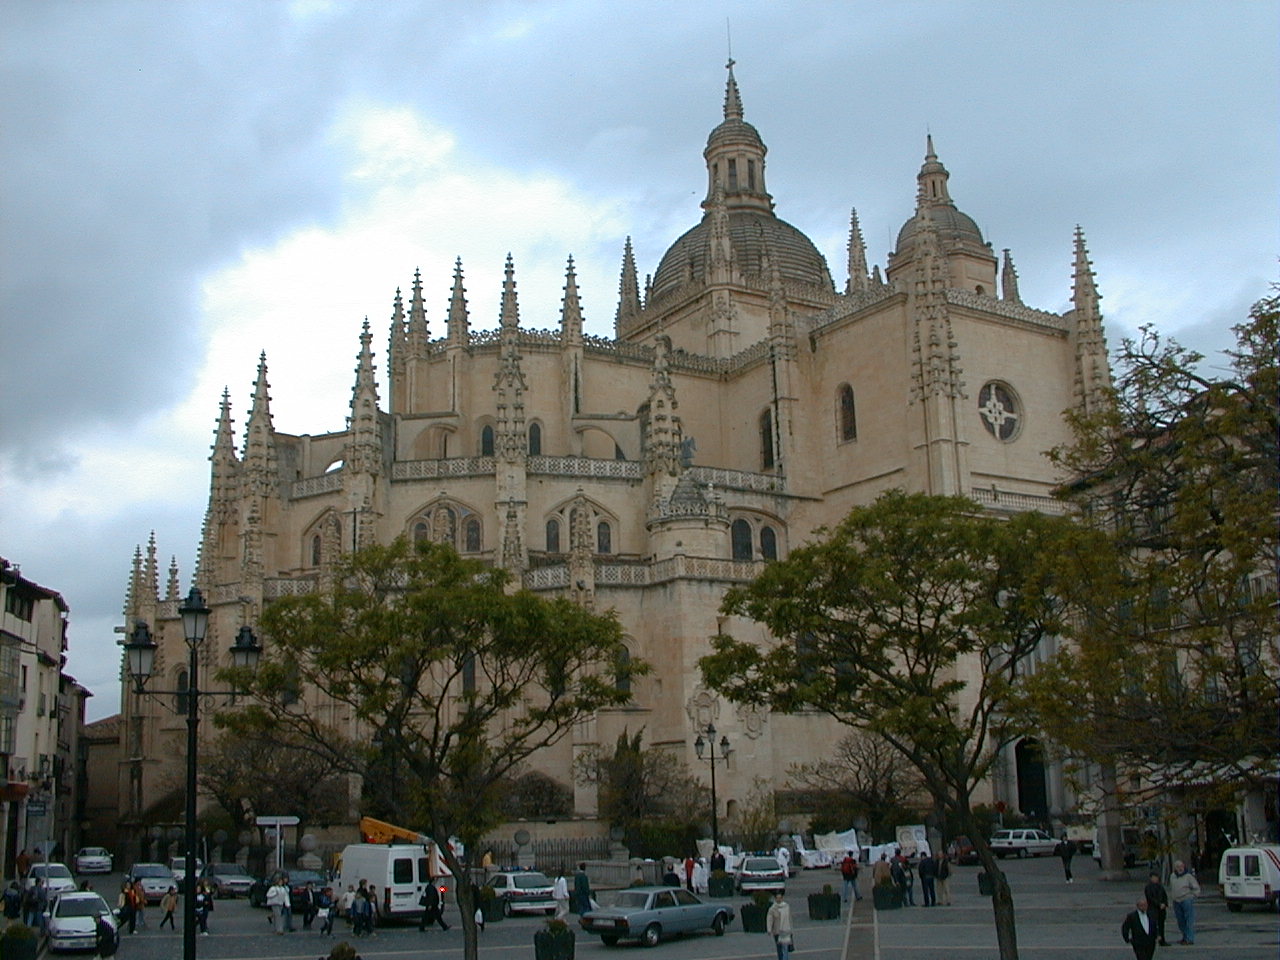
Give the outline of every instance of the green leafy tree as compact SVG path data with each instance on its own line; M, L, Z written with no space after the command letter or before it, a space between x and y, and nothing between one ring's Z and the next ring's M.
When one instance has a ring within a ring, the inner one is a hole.
M1186 786L1207 781L1228 791L1273 777L1280 685L1275 624L1278 513L1280 410L1277 405L1280 301L1275 295L1255 305L1248 322L1236 327L1229 371L1219 377L1203 372L1204 358L1149 330L1121 347L1113 404L1071 418L1076 440L1052 454L1077 480L1062 491L1107 538L1107 549L1062 565L1058 587L1075 609L1072 642L1038 672L1024 707L1064 750L1118 772L1106 780L1143 785L1134 802L1186 792Z
M1079 547L1076 527L1065 519L1025 513L1006 520L985 516L971 500L894 492L852 512L837 528L768 567L752 584L727 594L723 610L763 623L780 642L766 647L725 636L714 639L714 652L700 661L705 682L735 701L766 705L777 711L819 709L855 729L883 738L918 772L931 796L965 826L994 885L993 909L1001 960L1015 960L1017 952L1012 894L974 818L970 798L976 786L988 777L999 750L1025 732L1023 724L1004 709L1030 658L1062 626L1045 559Z
M402 538L387 546L374 545L347 556L328 590L278 600L265 609L260 624L267 653L256 672L226 671L223 678L252 694L250 705L218 718L230 730L258 736L282 736L359 773L374 755L394 755L415 828L434 839L454 876L464 876L468 865L447 843L452 836L462 839L468 852L476 849L484 832L500 820L503 787L532 755L558 742L576 724L601 709L628 702L627 685L617 680L643 671L643 663L621 657L621 630L613 614L597 615L563 598L548 600L510 589L506 573L458 556L451 548L435 544L410 545ZM467 960L478 956L470 886L457 884Z

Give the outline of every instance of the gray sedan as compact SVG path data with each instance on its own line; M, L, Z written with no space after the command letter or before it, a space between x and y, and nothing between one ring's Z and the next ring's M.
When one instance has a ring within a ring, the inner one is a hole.
M708 929L720 937L734 917L734 908L725 904L705 902L685 889L668 887L630 887L613 894L612 905L587 912L579 921L585 932L599 935L606 946L613 946L623 939L638 939L646 946L655 946L662 937Z

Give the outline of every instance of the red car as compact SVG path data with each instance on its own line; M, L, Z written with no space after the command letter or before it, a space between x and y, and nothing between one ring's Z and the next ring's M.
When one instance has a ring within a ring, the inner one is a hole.
M951 861L959 865L976 865L980 862L975 847L968 837L964 835L958 835L947 845L947 854Z

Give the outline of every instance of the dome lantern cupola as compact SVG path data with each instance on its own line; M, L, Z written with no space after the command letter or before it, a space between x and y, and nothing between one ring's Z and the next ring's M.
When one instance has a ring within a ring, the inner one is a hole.
M734 62L731 58L727 64L728 74L724 104L724 120L710 133L704 153L708 175L707 195L703 203L704 210L709 206L718 186L723 192L726 207L731 210L749 208L772 211L772 200L765 187L765 157L767 149L755 127L744 121L742 101L733 71Z

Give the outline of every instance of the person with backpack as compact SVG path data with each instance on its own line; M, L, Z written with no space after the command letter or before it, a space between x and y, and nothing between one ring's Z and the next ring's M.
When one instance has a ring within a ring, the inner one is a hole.
M847 851L845 856L841 863L840 868L843 881L842 899L844 903L849 903L851 892L855 902L863 898L857 888L857 882L859 871L859 865L852 851Z

